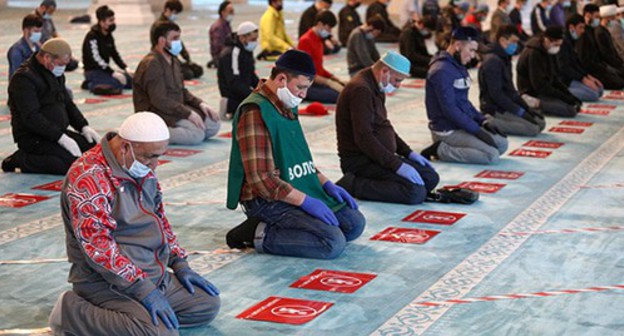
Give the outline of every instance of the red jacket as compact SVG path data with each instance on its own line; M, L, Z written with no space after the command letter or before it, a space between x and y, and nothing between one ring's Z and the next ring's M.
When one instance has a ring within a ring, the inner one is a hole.
M305 52L309 54L313 60L314 65L316 70L316 75L319 76L329 78L333 77L333 75L323 67L324 41L315 33L313 28L310 28L304 35L300 37L299 42L297 49Z

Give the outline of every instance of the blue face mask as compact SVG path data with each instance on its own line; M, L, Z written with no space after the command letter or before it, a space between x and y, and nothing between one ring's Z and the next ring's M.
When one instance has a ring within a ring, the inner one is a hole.
M53 75L58 78L59 77L63 76L64 72L65 72L66 66L65 65L61 66L59 66L55 65L52 71Z
M591 23L591 26L594 27L594 28L599 26L600 22L601 21L597 18L594 18Z
M575 30L571 30L570 33L571 36L573 40L578 40L579 38L579 37Z
M42 35L42 32L32 32L29 39L30 39L30 41L34 43L38 43L41 39Z
M324 30L320 30L319 32L319 36L323 39L327 38L330 34L328 31Z
M136 179L138 179L142 178L146 176L150 173L151 169L147 166L137 160L134 154L132 145L130 145L130 148L133 160L134 160L130 168L126 170L128 174L132 177ZM124 165L125 167L125 162Z
M52 17L52 15L48 13L46 13L43 15L43 19L48 20L50 20Z
M180 40L175 40L171 42L171 46L169 50L170 53L174 56L178 56L182 50L182 41Z
M562 5L564 8L568 8L571 7L571 1L564 1L562 4Z
M170 14L170 17L169 15L168 20L174 22L172 21L176 21L177 17L177 14Z
M511 56L514 55L517 50L518 46L518 44L516 43L511 43L505 48L505 52L509 55Z

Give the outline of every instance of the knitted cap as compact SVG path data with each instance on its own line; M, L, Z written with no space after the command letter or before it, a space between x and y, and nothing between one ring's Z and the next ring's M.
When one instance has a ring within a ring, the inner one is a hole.
M278 59L274 65L278 68L287 70L291 72L311 77L316 76L316 70L312 59L310 55L305 52L298 50L291 49L282 54Z
M52 38L47 41L42 45L41 50L48 53L58 57L67 56L71 56L72 53L71 48L67 41L62 38Z
M479 37L479 33L478 32L475 28L471 27L459 27L452 31L452 37L454 40L463 41L477 41Z

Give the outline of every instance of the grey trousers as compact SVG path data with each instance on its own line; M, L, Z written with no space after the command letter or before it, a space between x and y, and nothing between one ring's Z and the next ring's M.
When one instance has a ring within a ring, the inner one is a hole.
M170 137L169 144L186 145L197 145L210 138L214 137L219 131L221 124L219 121L214 121L207 116L204 121L206 128L202 130L193 123L187 119L182 119L177 122L175 127L169 127Z
M441 142L437 150L437 156L440 161L477 164L491 164L496 163L500 160L500 155L506 151L508 147L508 143L507 138L497 135L491 134L497 147L490 146L473 135L463 130L456 130L447 135L442 135L432 132L432 138L434 142L440 141Z
M567 118L575 117L578 113L574 107L575 106L570 105L559 99L554 98L550 97L540 96L537 98L541 101L540 110L543 114L548 115L562 117L569 117Z
M72 335L107 336L114 335L118 336L127 335L178 335L178 330L168 330L162 321L158 319L159 325L155 326L148 311L141 303L122 294L109 287L107 283L74 285L74 290L66 293L63 299L62 306L61 322L63 335ZM167 298L179 321L181 327L194 327L210 323L216 316L220 307L220 298L210 296L198 287L192 296L180 283L175 276L170 276L168 280L164 281L167 285L162 285L161 290Z
M544 130L546 124L544 119L537 119L538 124L537 125L526 120L510 112L504 112L502 113L498 112L491 119L493 124L506 134L522 136L535 136Z

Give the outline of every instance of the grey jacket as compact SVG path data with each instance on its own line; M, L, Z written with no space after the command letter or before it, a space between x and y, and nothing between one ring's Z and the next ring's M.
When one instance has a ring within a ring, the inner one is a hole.
M168 267L175 271L187 267L186 252L180 247L164 213L160 188L155 174L151 172L144 178L138 181L128 175L117 161L108 143L117 134L108 132L99 145L87 152L72 165L63 184L61 198L61 208L66 234L66 244L68 259L71 265L68 281L75 285L98 284L107 284L123 294L140 301L157 287L169 281Z
M367 39L366 34L360 26L351 32L347 44L347 60L349 73L353 73L373 65L380 57L378 50L376 48L374 39Z

